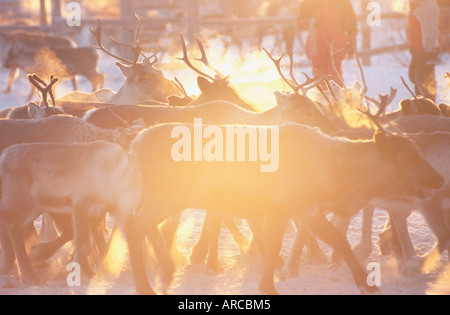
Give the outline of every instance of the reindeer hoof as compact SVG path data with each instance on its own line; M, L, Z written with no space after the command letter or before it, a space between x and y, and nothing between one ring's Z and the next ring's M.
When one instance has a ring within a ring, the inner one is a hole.
M207 251L200 247L194 247L192 250L192 251L191 255L189 259L191 264L201 264L206 261Z
M221 263L217 261L215 262L209 262L208 260L207 269L207 270L213 273L214 274L221 274L225 272L225 268L220 264Z

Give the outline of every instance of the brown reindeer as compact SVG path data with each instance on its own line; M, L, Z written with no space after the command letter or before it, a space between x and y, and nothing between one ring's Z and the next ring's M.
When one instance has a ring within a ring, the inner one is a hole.
M56 103L54 95L54 86L59 82L59 78L55 78L52 74L50 77L50 83L46 83L42 78L35 74L27 76L34 89L35 87L41 94L42 99L39 105L35 103L31 102L26 105L17 107L10 109L6 117L8 119L37 119L46 118L55 115L64 115L65 113L63 109L56 106ZM48 97L50 98L51 106L50 106Z
M13 62L16 53L20 51L28 53L31 58L27 63L33 62L36 53L42 49L47 48L51 49L62 48L73 48L77 45L70 38L53 35L46 33L40 33L17 30L18 31L6 32L0 32L0 43L2 47L2 50L0 54L0 64L9 69L10 69L9 82L5 93L10 93L11 91L13 82L18 70L21 68ZM32 71L27 73L32 73Z
M141 28L141 21L137 15L131 15L137 24L136 30L133 31L134 35L133 42L128 44L119 43L112 36L111 39L116 45L128 47L132 50L133 56L132 60L121 57L113 53L104 47L102 40L102 25L99 19L96 29L91 28L91 31L95 38L99 49L119 61L116 65L121 71L125 78L125 80L120 89L108 99L104 99L100 100L114 104L141 104L145 101L153 100L161 102L165 102L168 96L178 93L178 89L173 85L171 81L165 78L162 72L154 67L158 60L157 56L159 49L149 57L145 55L139 41L139 37ZM142 55L143 61L138 61Z
M358 288L363 292L374 291L366 283L366 274L357 261L345 237L332 227L325 217L325 211L332 211L341 215L353 215L369 201L379 197L400 195L423 196L421 186L437 189L443 186L444 180L421 156L414 144L409 140L382 132L377 133L373 141L353 141L331 138L309 127L298 125L288 125L270 128L272 136L267 145L273 149L278 145L279 153L279 168L274 172L261 172L259 162L198 161L194 162L180 161L172 156L180 136L190 139L198 125L167 124L151 128L139 135L132 144L132 152L141 170L144 188L142 206L135 219L128 227L130 252L138 294L154 293L146 279L144 262L141 250L144 236L149 236L161 262L164 279L170 281L173 271L173 265L157 231L158 224L167 218L187 208L196 207L213 213L246 218L267 217L269 226L264 235L259 237L265 244L265 266L260 285L261 292L272 294L277 293L273 280L273 274L285 224L290 217L298 218L312 231L342 254L348 264ZM212 126L209 131L215 130L216 135L227 135L227 126ZM267 136L267 127L247 127L247 131L255 128L258 135L265 131ZM240 150L249 150L248 142ZM279 138L273 136L278 129Z
M76 256L84 274L90 274L87 258L90 252L90 227L93 223L102 219L104 211L108 210L115 214L117 225L124 225L126 221L139 206L142 188L139 174L129 161L127 154L119 145L100 141L84 144L24 144L14 145L6 149L0 157L0 174L2 193L0 201L0 219L6 226L10 236L18 263L22 281L35 283L39 281L28 257L24 243L24 231L44 210L58 216L72 216L74 224Z
M0 147L0 152L9 147L16 144L31 143L58 143L63 144L82 143L86 143L94 141L106 141L114 143L118 143L123 147L127 148L138 131L143 128L131 129L103 130L77 118L66 116L54 116L45 119L27 120L0 120L0 132L1 136ZM32 253L34 257L38 257L40 260L48 258L58 249L73 238L73 233L70 229L71 224L67 224L65 218L55 217L56 222L62 233L58 239L51 243L37 247ZM14 253L10 244L8 234L5 235L5 229L0 229L0 240L3 259L1 258L0 273L4 272L8 273L14 263Z

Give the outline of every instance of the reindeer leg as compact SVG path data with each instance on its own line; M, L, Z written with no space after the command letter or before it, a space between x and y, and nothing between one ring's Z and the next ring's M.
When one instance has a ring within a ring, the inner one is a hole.
M362 293L374 293L379 292L377 288L368 286L367 281L367 275L355 257L346 237L341 233L328 221L323 213L318 211L315 213L301 218L311 231L321 239L333 247L333 250L340 254L346 262L352 273L355 283Z
M165 245L162 237L159 231L156 226L150 226L149 231L147 235L154 249L155 254L162 268L162 280L166 290L172 281L173 280L173 276L175 269L175 265L170 254Z
M286 272L285 270L286 277L296 277L299 275L298 271L299 269L300 261L304 246L306 245L308 234L307 230L303 228L302 224L299 220L294 219L297 229L297 233L295 241L291 250L291 252L286 263Z
M53 217L54 220L61 232L61 236L51 242L38 244L31 249L30 254L30 259L33 261L43 261L48 259L54 255L58 250L68 242L72 240L74 236L72 216L63 214L59 215L54 214Z
M5 90L5 94L9 94L11 92L12 88L13 82L17 74L18 70L18 68L14 68L13 70L12 68L9 75L7 89Z
M200 264L205 261L208 254L210 243L210 234L212 230L211 225L217 226L217 222L214 222L214 220L221 220L216 217L211 216L211 214L207 213L205 219L202 230L202 232L199 239L192 249L190 259L191 264Z
M1 250L0 261L0 274L9 274L13 272L15 260L15 253L14 249L8 230L7 226L4 222L0 220L0 246Z
M407 223L407 219L411 212L407 211L405 213L401 212L391 212L392 223L394 224L396 233L400 244L403 255L402 257L404 272L407 274L417 274L419 266L415 266L411 265L414 257L416 257L416 253L413 245L409 236L408 228Z
M274 284L274 277L275 269L279 261L279 253L281 248L283 235L288 219L279 216L277 217L270 217L266 222L265 237L261 236L264 241L266 251L265 264L262 278L259 285L259 289L262 294L274 295L278 295L277 291Z
M181 217L181 213L177 213L177 214L172 216L168 219L166 221L161 229L164 239L166 246L170 249L172 256L176 262L182 265L186 264L186 259L178 249L177 242L177 230L180 223Z
M76 91L78 90L77 83L77 76L73 76L71 80L72 82L73 90Z
M16 254L17 260L19 267L21 280L26 283L38 283L37 277L32 266L30 261L25 247L24 232L23 224L18 220L14 221L16 222L11 222L8 228L12 243Z
M32 88L29 95L27 99L27 102L31 101L35 92L35 88L33 86Z
M209 249L209 253L207 263L207 269L215 273L219 274L224 272L225 270L221 265L218 258L219 240L221 229L222 221L219 216L211 215L212 219L210 220L209 225L204 228L209 228L209 243L210 241Z
M343 218L334 214L332 218L331 223L342 235L346 235L350 222L350 218ZM333 250L332 259L332 264L334 268L338 268L342 263L343 262L343 258L340 254L340 253L335 250Z
M156 293L151 287L147 279L144 255L143 256L142 246L144 242L145 236L148 227L151 222L147 222L146 218L140 217L132 217L127 223L125 229L125 233L129 250L137 294L144 295L155 295Z
M372 236L373 216L375 208L376 207L368 205L363 208L363 215L362 234L360 243L355 246L353 250L356 256L362 261L368 258L372 250Z
M93 272L89 264L88 257L90 253L90 234L89 211L90 207L93 207L92 202L87 198L77 202L74 207L73 224L74 222L75 240L74 239L75 247L75 252L76 254L75 261L79 263L82 272L89 277L93 277Z
M236 243L238 246L241 253L242 254L246 253L248 250L250 245L249 242L245 236L244 236L235 223L232 219L224 219L223 221L227 227Z

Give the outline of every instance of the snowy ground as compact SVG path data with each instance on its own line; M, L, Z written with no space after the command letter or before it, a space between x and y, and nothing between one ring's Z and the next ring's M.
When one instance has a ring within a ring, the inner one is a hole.
M223 230L220 246L220 258L225 269L224 273L216 275L206 272L206 265L178 265L175 278L167 293L192 295L213 294L249 295L258 294L258 284L262 270L262 262L260 258L249 255L241 256L236 246L227 231ZM19 283L14 276L0 276L0 294L135 294L134 285L125 247L121 253L122 260L120 266L122 272L116 275L108 274L100 275L90 280L84 279L81 287L69 288L66 284L68 257L72 244L68 245L56 255L40 274L43 278L51 280L39 286ZM413 277L406 277L400 273L394 258L381 256L375 245L371 255L364 264L371 262L381 263L382 290L383 294L450 294L450 273L446 254L421 274ZM277 279L276 286L281 294L359 294L348 269L345 265L334 271L329 264L312 264L303 258L298 277L285 280ZM365 68L370 94L375 96L379 93L388 93L391 86L398 89L398 95L392 109L396 109L399 100L410 96L401 83L400 76L407 76L407 68L390 59L388 63L385 56L374 58L373 66ZM202 220L205 214L201 211L186 210L180 227L178 247L187 258L191 248L200 235ZM241 83L258 81L267 83L277 80L278 76L268 58L250 58L251 62L240 65L240 69L231 68L229 72L254 73L258 69L262 70L256 75L247 75L236 78L236 82ZM436 241L420 213L414 213L409 220L410 233L418 254L423 255L431 249ZM0 109L24 104L29 91L29 85L22 75L15 85L14 94L7 95L0 93ZM120 73L109 59L103 57L100 68L108 74L107 87L117 89L122 81ZM249 100L260 103L262 108L269 108L274 102L271 89L266 89L255 98L254 87L248 88L242 92ZM189 93L196 93L194 76L189 72L162 65L169 79L175 74L185 83ZM362 218L360 214L353 219L347 236L351 244L355 245L359 242ZM384 210L376 210L374 218L373 244L384 225L387 217ZM294 227L288 226L286 232L281 255L286 257L294 240L295 232ZM349 60L346 65L345 79L348 85L358 78L353 62ZM438 75L440 79L450 68L450 56L444 56L444 64L438 67ZM61 96L70 90L70 84L64 83L58 89L57 94ZM1 69L0 74L0 86L6 86L7 73ZM444 91L445 87L442 82L439 89L439 100L444 101L446 97ZM332 251L327 245L320 243L329 258ZM82 89L89 91L89 84L82 79L80 83ZM233 63L233 58L228 56L220 62L227 64ZM274 89L281 84L271 85ZM259 52L255 56L263 56Z

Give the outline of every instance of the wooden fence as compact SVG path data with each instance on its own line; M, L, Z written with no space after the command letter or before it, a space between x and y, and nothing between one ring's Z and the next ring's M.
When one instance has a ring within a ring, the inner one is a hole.
M236 18L203 18L199 13L198 0L173 1L167 0L120 0L120 16L116 18L103 20L105 27L121 25L132 12L136 12L141 17L146 33L154 33L158 36L170 35L166 32L182 32L192 37L200 30L209 29L223 29L227 28L244 29L250 26L270 29L274 24L280 27L295 27L294 18L262 17ZM51 0L51 7L46 6L46 0L40 0L39 25L29 26L1 25L0 30L6 30L15 29L19 27L34 30L40 30L52 32L59 32L64 31L66 22L62 17L62 0ZM362 49L361 54L364 58L364 64L370 64L370 57L375 55L389 52L393 50L403 50L407 48L407 43L382 47L372 47L372 32L373 28L368 26L366 22L366 16L359 16L360 28L362 35ZM445 47L450 50L450 6L442 10L445 23ZM157 10L176 11L182 12L182 16L160 17L147 17L149 11L159 11ZM387 13L382 16L382 20L406 20L406 15L397 13ZM81 22L83 27L97 24L97 18L83 18ZM4 0L0 6L13 6L21 1L18 0ZM47 16L51 16L51 21L48 21Z

